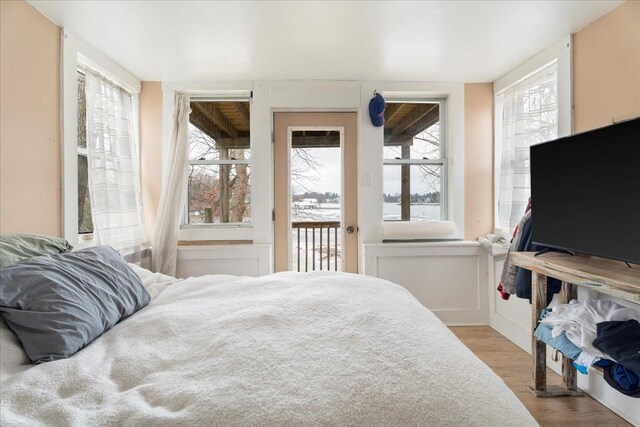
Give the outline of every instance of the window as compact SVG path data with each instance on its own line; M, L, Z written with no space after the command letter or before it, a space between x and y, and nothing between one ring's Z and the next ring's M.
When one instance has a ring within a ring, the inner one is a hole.
M77 113L77 144L78 194L77 202L78 204L78 233L80 238L86 240L91 240L93 237L93 224L90 197L88 183L87 137L86 100L86 81L84 72L78 70L77 75L78 86L77 93L78 106Z
M250 110L249 100L235 101L206 101L192 100L189 131L189 162L187 184L187 199L183 224L190 226L198 226L210 224L245 224L251 222L251 189Z
M442 115L444 100L426 100L422 102L404 102L391 100L387 102L385 111L383 169L383 220L388 221L414 221L447 220L445 189L446 165L443 140Z
M530 172L529 149L531 145L558 138L558 65L556 60L495 94L496 114L496 147L499 147L500 168L496 227L511 235L524 213L531 193L530 184Z
M143 211L139 179L138 150L134 106L136 100L132 94L97 71L88 67L84 67L77 72L77 172L78 234L81 241L88 241L111 246L132 262L140 260L146 247L146 241L143 229Z
M572 51L571 36L567 35L494 82L494 218L495 232L511 235L524 213L530 197L529 146L572 134L572 78L571 65Z
M74 34L64 29L62 40L62 70L61 93L62 100L63 236L78 249L98 244L110 245L126 256L139 253L138 248L144 245L142 227L142 208L138 168L138 121L140 82L137 78L111 61ZM135 238L128 232L135 227Z

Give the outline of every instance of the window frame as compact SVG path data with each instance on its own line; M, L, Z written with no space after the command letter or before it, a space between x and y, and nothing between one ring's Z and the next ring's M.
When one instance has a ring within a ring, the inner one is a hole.
M447 221L450 219L448 178L449 166L448 168L449 161L447 157L448 152L446 116L447 106L447 97L425 97L415 98L395 97L391 96L386 99L387 104L403 103L418 104L439 104L439 125L440 155L438 159L395 159L384 158L384 148L382 161L383 171L382 179L384 189L384 166L395 165L436 165L441 166L440 181L441 179L440 212L440 219L435 221ZM385 220L383 212L382 217L383 223L395 223L399 222L412 223L425 222L421 221Z
M572 40L571 35L567 35L514 69L493 82L494 90L494 121L493 125L494 133L493 212L494 233L507 233L500 228L498 204L499 199L502 156L502 111L503 106L502 97L505 91L541 71L555 62L557 66L557 78L558 86L557 90L558 104L558 128L557 139L572 134L573 130L572 70Z
M97 245L96 238L86 238L87 234L80 234L78 228L78 156L82 150L77 145L77 119L78 103L77 94L78 88L77 73L87 68L91 69L99 73L131 94L134 119L134 132L136 148L140 155L140 111L139 98L141 83L139 79L124 69L67 29L63 29L61 33L61 93L62 151L61 155L62 205L62 235L76 248L83 248Z
M238 228L252 229L254 225L253 210L251 212L251 217L249 222L190 224L188 221L188 196L188 180L185 180L183 207L183 212L179 229L182 230L189 230L189 233L205 230L235 229ZM210 102L248 102L249 116L251 116L252 97L250 90L247 96L242 96L234 95L230 97L225 97L224 95L210 96L192 96L189 101ZM184 173L188 176L189 172L188 167L195 165L224 165L243 164L248 166L251 172L253 164L253 154L250 158L241 160L192 160L187 157L187 167ZM249 149L252 153L251 134L251 123L249 129ZM249 192L251 199L253 195L253 186L250 179ZM186 234L179 231L179 234Z
M254 144L260 134L264 134L262 126L256 126L260 120L254 113L256 99L253 94L257 87L264 92L265 88L258 84L248 81L228 83L212 82L205 83L183 82L162 83L162 176L165 182L168 170L172 130L172 119L174 112L174 99L176 93L183 93L196 100L216 100L220 101L237 100L249 100L251 113L250 128L257 130L250 135L250 148L252 152L252 158L257 151L266 154L260 145ZM253 192L254 184L251 189L252 213L252 224L245 223L244 225L226 224L201 227L183 226L181 217L177 235L179 242L218 241L240 242L244 243L255 242L256 223L264 226L264 219L256 215L256 204L263 205L264 201L257 200L262 194ZM256 168L263 169L259 163L251 163L252 174ZM186 206L187 195L185 191L183 206Z
M78 229L78 240L81 242L86 242L91 243L94 239L94 229L89 233L82 233ZM76 141L77 157L85 157L87 160L87 166L88 164L88 147L78 147L78 136L76 133ZM78 63L77 74L82 74L85 79L85 99L86 97L86 68L79 64ZM86 98L85 100L85 121L86 119ZM79 215L80 215L78 211L78 220L80 220ZM76 187L77 189L79 185L79 181ZM91 209L90 205L88 209ZM86 130L86 123L85 128Z

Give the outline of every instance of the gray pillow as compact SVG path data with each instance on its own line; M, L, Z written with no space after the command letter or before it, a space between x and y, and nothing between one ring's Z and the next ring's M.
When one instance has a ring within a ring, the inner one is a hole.
M40 256L0 270L0 313L9 327L17 336L31 361L37 363L66 358L71 356L94 340L121 320L134 313L149 303L150 297L137 275L115 250L107 246L99 246L79 251L55 255Z
M72 246L65 239L56 237L34 234L18 233L16 234L6 234L0 235L0 268L8 267L26 259L41 255L62 253L72 251Z

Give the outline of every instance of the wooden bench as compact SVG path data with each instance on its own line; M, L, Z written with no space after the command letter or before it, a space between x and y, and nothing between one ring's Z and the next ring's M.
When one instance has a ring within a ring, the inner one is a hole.
M640 265L633 264L629 266L623 262L588 256L573 256L567 253L551 252L535 257L533 252L514 252L509 255L510 262L516 266L532 271L532 333L537 328L542 311L547 307L547 277L555 278L562 281L561 300L563 304L577 298L577 287L582 287L638 304L640 304ZM537 340L532 334L533 383L529 388L538 396L544 397L567 396L581 396L585 394L577 387L576 369L568 358L563 357L562 366L562 386L546 385L546 343Z

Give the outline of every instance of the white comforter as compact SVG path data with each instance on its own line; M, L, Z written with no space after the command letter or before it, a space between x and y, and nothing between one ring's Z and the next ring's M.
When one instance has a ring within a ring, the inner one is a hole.
M283 273L257 278L222 276L207 276L179 281L138 270L153 298L149 306L117 325L70 359L27 366L24 354L10 332L3 325L0 425L161 425L174 426L293 425L318 425L529 426L537 423L505 384L464 346L433 314L401 287L375 278L335 273Z

